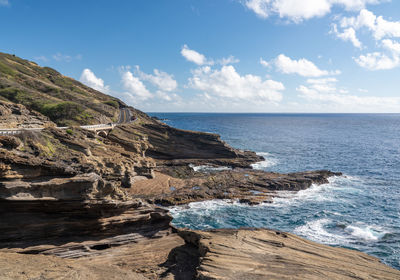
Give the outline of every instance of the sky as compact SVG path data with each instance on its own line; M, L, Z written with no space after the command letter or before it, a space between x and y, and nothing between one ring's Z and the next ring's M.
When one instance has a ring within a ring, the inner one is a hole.
M128 104L147 112L198 112L365 113L400 113L400 1L390 0L145 0L84 0L0 0L0 52L10 53L56 70L100 91L118 97Z

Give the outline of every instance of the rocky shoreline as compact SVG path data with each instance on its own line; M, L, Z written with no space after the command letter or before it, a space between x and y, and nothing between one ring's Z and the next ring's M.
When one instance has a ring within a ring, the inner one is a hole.
M53 128L51 124L41 132L28 132L14 136L0 136L0 279L379 279L399 279L400 272L381 264L377 259L355 251L326 246L307 241L294 235L265 229L195 231L174 228L171 224L172 218L168 211L160 207L214 199L230 199L253 205L270 202L278 190L297 191L308 188L313 184L326 184L329 177L342 174L324 170L284 174L252 170L250 165L264 159L252 152L236 150L221 141L218 135L175 129L132 108L137 122L119 125L106 137L76 127L67 132ZM5 109L3 119L17 119L8 104L0 103ZM19 106L19 119L30 119L29 110ZM197 170L199 165L208 166L202 171Z

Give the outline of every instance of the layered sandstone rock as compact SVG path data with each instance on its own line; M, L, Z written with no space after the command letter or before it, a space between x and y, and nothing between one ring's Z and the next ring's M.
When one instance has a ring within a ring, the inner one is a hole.
M34 128L55 125L48 118L44 116L39 113L26 109L23 105L7 102L0 100L0 128Z
M328 177L343 175L341 173L324 170L284 174L245 169L237 169L221 171L207 172L195 172L185 168L173 169L170 167L165 167L158 169L165 173L156 173L155 178L150 180L136 182L129 191L133 195L155 203L167 206L173 205L186 204L191 202L216 199L222 199L239 200L239 202L251 204L251 205L271 202L273 197L279 195L278 191L297 191L307 189L313 184L318 185L328 183Z
M224 165L232 167L249 167L252 163L263 160L263 158L250 151L242 151L231 147L221 140L219 135L215 134L191 131L187 131L174 128L147 116L137 115L138 121L132 123L119 126L113 130L109 137L111 141L118 143L123 146L128 150L137 151L136 147L145 146L146 150L145 155L156 160L159 166L179 166L191 164L211 164Z
M23 255L9 252L9 253L0 252L0 279L5 280L15 280L50 279L87 280L118 280L122 279L135 280L144 280L148 279L141 274L119 268L112 265L83 263L79 260L72 260L64 259L52 256L34 255Z
M292 234L266 229L242 229L238 230L188 231L182 231L178 234L186 240L186 246L177 248L171 256L171 262L175 262L175 266L178 267L187 260L193 259L192 256L197 255L199 261L191 263L195 279L255 279L297 279L301 280L308 279L388 279L400 279L400 271L391 268L381 263L378 259L356 251L347 249L330 247L306 240ZM185 279L179 277L178 270L176 279Z

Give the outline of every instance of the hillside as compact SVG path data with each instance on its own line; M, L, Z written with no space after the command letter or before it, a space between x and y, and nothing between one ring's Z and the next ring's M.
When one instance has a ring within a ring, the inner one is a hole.
M46 116L58 125L77 125L105 123L116 121L119 113L119 106L126 106L122 101L88 87L77 81L71 78L64 76L52 68L39 66L34 62L28 61L12 55L0 52L0 100L25 105L28 109L36 111Z

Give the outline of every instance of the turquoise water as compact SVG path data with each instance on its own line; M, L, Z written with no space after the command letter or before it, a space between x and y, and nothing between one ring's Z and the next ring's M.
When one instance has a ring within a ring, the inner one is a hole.
M253 227L264 227L284 230L324 244L356 249L375 256L395 268L400 269L400 114L394 114L216 114L156 113L151 115L166 119L166 123L178 128L218 133L228 143L236 148L253 150L264 156L266 160L255 165L255 168L271 171L284 172L324 169L343 172L345 176L331 178L329 184L314 186L298 193L281 192L272 204L250 206L224 201L211 201L195 203L182 207L175 207L171 209L174 218L173 222L176 226L197 229Z

